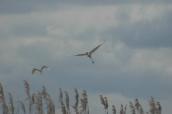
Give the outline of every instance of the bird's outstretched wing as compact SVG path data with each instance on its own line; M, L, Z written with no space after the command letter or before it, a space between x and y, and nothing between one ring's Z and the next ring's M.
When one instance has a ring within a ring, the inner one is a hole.
M104 43L100 44L89 52L91 54L95 52L99 47L103 45L103 44Z
M32 75L36 73L36 72L40 72L41 74L41 70L37 69L38 68L33 68L32 71Z
M49 67L45 65L41 67L41 71L43 71L43 69L47 69Z
M78 54L74 56L84 56L88 54L86 53L82 53L84 54Z

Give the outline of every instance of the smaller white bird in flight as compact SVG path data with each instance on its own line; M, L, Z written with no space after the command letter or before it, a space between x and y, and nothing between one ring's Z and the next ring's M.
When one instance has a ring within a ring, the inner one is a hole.
M90 59L93 64L95 63L93 57L92 59L92 55L98 48L104 44L105 43L102 43L100 44L93 49L91 51L80 54L74 55L77 56L86 56Z
M33 68L32 71L32 75L36 73L37 72L41 73L40 74L44 71L43 70L48 68L48 66L44 65L40 68L42 69Z

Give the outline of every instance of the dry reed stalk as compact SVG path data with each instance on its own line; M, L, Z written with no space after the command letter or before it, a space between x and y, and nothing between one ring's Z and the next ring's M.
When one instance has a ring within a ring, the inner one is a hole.
M115 105L112 105L112 114L116 114L117 110L116 112L116 108Z
M25 105L22 101L19 101L23 114L26 114L26 110Z
M105 105L106 113L108 114L108 108L109 104L108 106L108 101L107 97L104 97Z
M75 102L74 106L71 107L73 107L76 114L79 114L78 108L79 104L79 94L77 89L76 88L74 89L75 95Z
M55 114L55 106L50 96L47 97L48 105L47 103L48 107L47 114Z
M105 104L105 108L107 113L108 114L108 101L107 97L104 97Z
M4 102L5 98L4 97L4 93L3 86L0 82L0 102Z
M143 110L142 106L137 98L135 100L135 105L136 109L139 114L144 114L144 110Z
M46 103L47 107L47 114L55 114L55 106L48 92L47 91L45 86L42 87L42 93L41 91L42 96Z
M103 95L98 96L100 97L101 104L104 106L105 106L105 102L103 96Z
M70 103L69 95L67 91L64 91L66 104L67 113L70 114L70 106L69 101Z
M38 114L43 114L43 104L42 93L40 92L37 93L36 102L36 107Z
M3 101L4 95L3 87L1 83L0 84L0 96L1 100L0 101Z
M63 101L63 92L61 88L59 88L59 92L60 92L59 96L59 100L60 104L64 104Z
M124 114L124 112L123 105L121 103L120 114Z
M9 114L9 109L8 105L4 102L3 103L3 114Z
M124 114L126 114L127 108L127 103L124 108Z
M103 95L98 96L100 97L101 104L104 106L105 114L108 114L108 101L107 97L103 97Z
M88 100L88 98L87 91L85 90L83 90L80 100L81 105L80 103L80 110L81 108L80 113L89 114Z
M42 87L42 92L41 93L44 99L48 99L46 98L49 97L49 95L47 91L45 86Z
M62 100L61 105L61 110L62 114L67 114L66 108Z
M143 111L142 105L140 105L139 112L140 114L144 114L144 109Z
M14 114L14 110L15 108L14 107L13 98L11 93L8 93L9 97L9 101L11 114Z
M67 114L67 111L65 105L63 101L63 92L61 88L59 88L59 93L60 91L59 97L59 101L61 106L61 110L62 114Z
M3 86L0 82L0 96L2 104L3 114L8 114L9 112L9 108L7 104L6 104L4 92Z
M129 106L131 110L131 114L136 114L135 109L135 108L132 102L130 100L129 105Z
M162 108L160 102L157 102L157 113L160 114L161 114Z
M149 100L150 110L150 114L156 114L156 110L157 110L155 102L153 97L152 96L150 102Z

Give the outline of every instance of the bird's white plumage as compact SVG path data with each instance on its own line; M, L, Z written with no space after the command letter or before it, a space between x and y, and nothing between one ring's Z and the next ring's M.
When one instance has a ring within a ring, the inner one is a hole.
M48 68L49 67L45 65L40 68L42 69L34 68L32 70L32 75L33 75L37 72L41 73L40 74L44 71L43 70Z
M76 56L87 56L90 60L91 58L92 63L94 63L94 61L92 57L92 54L101 47L104 43L102 43L98 45L90 51L88 52L83 53L75 55Z

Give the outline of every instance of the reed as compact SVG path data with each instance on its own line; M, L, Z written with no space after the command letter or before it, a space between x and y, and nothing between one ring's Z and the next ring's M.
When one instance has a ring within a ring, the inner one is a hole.
M81 95L80 102L80 114L89 114L88 100L88 97L86 89L85 91L84 89Z
M14 99L13 95L9 92L6 95L2 83L0 83L0 102L2 110L2 114L58 114L74 114L72 113L79 114L89 114L90 112L89 108L88 95L86 90L84 90L80 93L79 94L78 89L74 88L74 102L72 106L70 104L70 94L66 91L63 92L62 88L59 88L59 100L61 112L57 112L58 107L55 106L54 101L51 96L48 92L45 86L42 86L42 90L31 93L30 89L30 85L28 81L24 80L24 86L26 95L26 99L24 99L19 101ZM162 114L162 107L159 101L156 101L152 96L148 102L149 106L149 110L145 111L143 107L138 98L134 100L129 102L129 106L130 114ZM101 95L99 95L100 101L100 103L103 107L105 114L109 114L108 109L110 107L112 107L111 114L127 114L127 104L125 105L121 104L121 105L119 109L114 105L110 105L108 99L108 97ZM71 106L73 109L72 111L70 108ZM8 95L8 97L5 96ZM17 103L14 102L17 101Z
M116 109L115 105L112 105L112 114L116 114L117 112L116 113Z
M68 92L66 91L64 91L65 96L65 100L66 106L67 114L70 114L70 106L69 101L70 101Z
M103 95L99 95L101 103L102 104L104 108L105 114L108 114L108 100L106 96L104 97Z
M76 88L74 89L75 95L75 102L74 106L72 106L76 114L79 114L78 108L79 104L79 94L77 89Z

